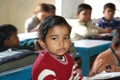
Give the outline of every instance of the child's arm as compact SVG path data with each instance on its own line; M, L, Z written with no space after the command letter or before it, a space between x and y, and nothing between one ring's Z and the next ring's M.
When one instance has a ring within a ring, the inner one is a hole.
M106 65L106 70L104 71L109 72L120 72L120 67L119 66L111 65Z
M103 66L104 60L100 58L100 59L96 59L92 67L91 71L90 72L88 76L92 76L100 72L102 72L100 68ZM100 71L98 72L98 71ZM100 69L100 70L99 69Z
M112 28L110 27L105 29L99 30L99 33L111 33L112 32Z
M40 25L39 23L38 25L29 31L29 32L33 32L38 30Z
M91 24L91 28L92 26L93 30L97 30L98 32L98 34L105 33L111 33L112 32L112 28L111 27L104 29L100 27L93 24Z
M113 65L106 61L104 57L104 59L102 58L98 59L97 59L94 64L89 74L89 76L92 76L103 71L110 72L120 72L120 67L119 67L115 65Z

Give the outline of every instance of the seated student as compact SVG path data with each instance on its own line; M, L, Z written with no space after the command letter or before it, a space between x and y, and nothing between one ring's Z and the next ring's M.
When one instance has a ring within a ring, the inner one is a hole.
M7 50L11 48L14 48L18 46L19 44L19 40L17 36L17 31L16 27L10 24L2 24L4 25L0 25L0 52Z
M120 27L120 21L114 19L114 16L116 8L115 4L111 3L106 3L104 6L104 10L103 11L104 17L103 17L99 19L98 20L96 23L96 25L104 29L108 28L112 28L114 30L118 28L119 25Z
M63 17L57 16L50 16L46 18L41 22L41 24L39 28L38 35L39 33L39 44L45 49L41 51L38 57L33 65L32 70L32 80L81 80L86 78L87 77L82 77L79 70L76 68L77 66L74 61L72 57L69 55L70 43L70 38L71 28L70 26Z
M9 49L14 50L21 49L25 49L33 51L35 50L34 47L35 49L35 45L33 39L32 39L31 43L30 40L26 40L29 41L29 45L27 42L24 42L24 44L20 44L19 41L17 34L17 29L14 25L8 24L2 24L4 25L0 25L0 51L4 51Z
M56 9L54 5L45 3L39 3L36 7L34 11L34 13L35 15L30 18L28 18L25 22L25 32L33 32L39 29L38 28L39 26L41 21L46 17L51 15L55 15L55 11Z
M89 76L92 76L99 73L104 71L109 72L120 72L120 28L118 28L116 32L114 37L113 38L112 43L110 47L111 48L109 48L105 51L99 54L95 60L95 61L89 74Z
M90 5L83 3L79 5L78 4L77 15L79 19L80 20L76 21L77 22L73 24L75 25L71 25L72 27L71 39L73 40L77 40L82 39L86 37L91 35L95 35L101 33L107 33L113 31L110 29L103 29L94 25L91 20L91 15L92 9Z

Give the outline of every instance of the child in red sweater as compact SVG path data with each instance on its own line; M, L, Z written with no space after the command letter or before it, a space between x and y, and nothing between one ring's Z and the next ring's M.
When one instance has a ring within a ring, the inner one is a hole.
M63 17L57 16L50 16L46 18L42 21L42 22L40 26L38 31L39 37L39 43L44 50L41 51L38 57L33 65L32 70L32 80L81 80L86 78L87 77L82 77L80 71L76 68L77 66L72 58L69 54L70 42L70 38L71 28L70 26Z

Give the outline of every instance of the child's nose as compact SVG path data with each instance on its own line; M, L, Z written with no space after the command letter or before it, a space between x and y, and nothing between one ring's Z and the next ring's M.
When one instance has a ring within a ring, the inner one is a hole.
M59 43L61 46L64 45L64 40L62 38L59 42Z

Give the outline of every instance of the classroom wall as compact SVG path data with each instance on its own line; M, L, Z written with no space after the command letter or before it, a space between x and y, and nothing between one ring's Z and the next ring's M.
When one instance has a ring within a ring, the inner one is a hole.
M84 2L84 0L56 0L56 4L55 2L56 6L56 14L57 14L66 18L70 18L73 19L78 17L76 15L77 11L77 7L79 4Z
M0 0L0 24L7 22L8 22L7 16L8 18L7 11L7 7L4 5L7 5L6 1L8 0Z
M26 19L32 16L33 12L33 10L35 7L39 2L41 3L43 2L48 3L55 4L55 0L0 0L0 24L6 24L6 23L15 25L18 29L18 33L20 33L24 32L24 23Z
M79 4L84 2L89 4L91 5L93 9L92 14L92 18L99 18L103 16L103 8L104 4L108 2L112 2L115 3L117 9L115 15L115 17L120 17L120 0L99 0L101 1L95 0L0 0L0 24L4 24L9 23L15 25L18 29L18 33L23 33L24 31L24 24L26 19L32 16L33 12L33 11L35 7L38 3L42 3L42 2L54 4L56 7L56 14L59 15L60 15L66 18L72 18L70 19L77 18L76 14L77 8L77 7Z
M57 13L55 14L60 15L66 18L76 18L76 9L78 4L84 2L84 0L0 0L0 24L4 24L9 23L15 25L18 29L18 33L22 33L25 32L24 29L24 24L26 19L32 16L33 12L33 10L37 4L37 3L41 2L42 4L42 2L54 4L56 7L56 11Z
M116 9L114 17L120 17L120 0L103 0L97 1L99 0L84 0L84 2L90 4L91 5L93 9L92 10L92 18L101 18L103 15L104 17L103 12L103 7L105 4L110 2L115 4L116 5Z

